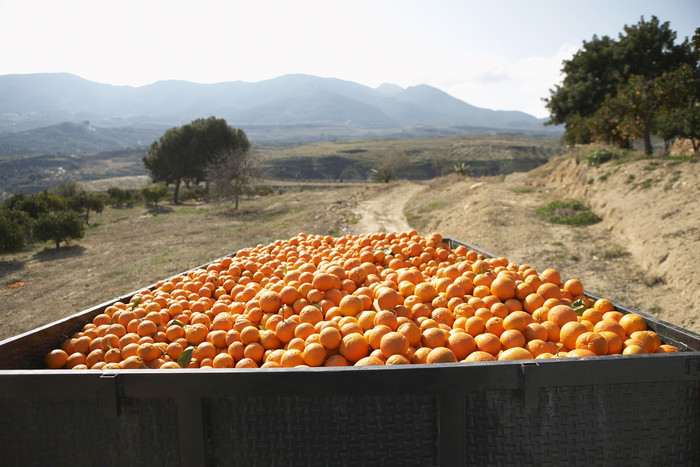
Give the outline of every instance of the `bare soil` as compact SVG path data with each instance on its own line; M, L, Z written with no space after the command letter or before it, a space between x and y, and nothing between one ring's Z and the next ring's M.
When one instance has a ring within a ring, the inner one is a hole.
M243 201L237 212L230 206L198 203L154 209L141 206L127 209L108 209L97 217L85 237L57 251L46 244L18 254L0 256L0 339L26 332L248 246L289 237L301 232L335 235L381 231L404 231L414 228L422 235L434 231L539 270L556 267L564 278L580 278L587 290L700 334L700 276L697 272L700 256L700 163L658 159L606 164L592 168L569 154L530 172L498 177L471 178L452 175L420 183L401 181L385 184L330 185ZM586 227L553 224L534 213L536 208L558 199L579 199L589 204L602 221Z

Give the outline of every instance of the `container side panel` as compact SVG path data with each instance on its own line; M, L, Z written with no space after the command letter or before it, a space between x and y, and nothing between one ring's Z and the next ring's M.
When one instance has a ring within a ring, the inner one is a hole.
M538 408L525 408L518 390L500 390L467 393L467 408L466 465L572 465L584 463L590 465L700 465L700 445L697 419L700 415L700 397L697 382L689 381L626 384L540 388Z
M209 450L208 458L212 465L268 466L277 465L341 465L426 466L439 465L439 441L438 398L433 395L383 395L362 396L284 396L265 398L248 397L206 399L205 404Z
M0 466L29 466L129 465L174 466L180 465L177 430L177 413L173 403L166 400L142 399L122 399L122 416L116 417L105 416L100 408L100 399L92 397L76 397L71 399L17 400L0 399L1 422L0 433Z

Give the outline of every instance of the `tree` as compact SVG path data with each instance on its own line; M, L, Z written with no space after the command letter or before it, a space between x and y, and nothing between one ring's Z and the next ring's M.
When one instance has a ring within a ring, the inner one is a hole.
M67 243L70 239L81 238L84 233L84 225L73 211L59 211L50 213L43 214L33 223L32 230L35 238L40 241L51 241L55 242L57 251L59 249L61 241Z
M677 69L663 75L659 80L659 85L664 95L664 102L660 109L655 124L655 132L664 139L667 147L674 138L683 138L691 141L695 153L697 154L700 141L700 66L694 70L688 64L684 64ZM700 28L698 28L693 39L693 51L696 57L696 61L700 59Z
M12 210L5 208L0 208L0 253L11 253L20 251L25 247L29 230L31 224L31 220L29 216L26 212L17 210Z
M680 44L675 44L676 33L670 29L668 22L660 23L657 17L653 16L648 22L642 17L639 23L633 26L626 26L617 41L605 36L600 39L596 36L569 60L564 61L562 72L566 75L561 85L556 85L545 102L550 114L549 124L565 124L564 140L571 144L603 141L626 149L634 139L643 138L646 152L651 153L651 135L664 103L660 94L660 77L686 64L694 70L698 68L697 54L686 40Z
M114 206L121 206L121 205L129 202L132 198L131 192L127 190L116 187L110 187L107 191L108 201Z
M253 185L257 184L262 179L262 172L259 166L255 151L249 148L233 147L225 150L217 155L212 162L208 165L205 173L207 180L213 184L212 193L215 199L234 198L235 202L234 209L238 209L240 196Z
M76 182L72 180L65 182L58 185L52 189L53 193L66 198L70 198L74 196L80 192L80 188Z
M99 214L104 210L105 204L103 196L95 193L89 193L84 190L80 190L68 199L68 205L70 209L78 213L85 211L85 220L86 224L89 224L89 216L91 210Z
M156 209L158 208L158 201L168 194L168 188L164 185L150 185L142 188L141 191L141 195L147 203L153 203Z
M207 179L206 175L207 167L216 162L219 155L227 151L239 149L245 152L251 147L246 134L241 130L230 127L225 120L212 117L206 119L199 119L181 127L168 130L160 139L152 144L148 153L143 159L145 167L151 171L152 182L163 182L167 185L175 184L173 203L179 203L179 190L183 181L196 184Z
M8 199L4 202L4 206L8 209L26 212L31 219L38 219L41 214L53 211L66 209L67 205L65 198L55 194L51 194L45 190L43 192L30 195L24 195L23 193L17 194Z

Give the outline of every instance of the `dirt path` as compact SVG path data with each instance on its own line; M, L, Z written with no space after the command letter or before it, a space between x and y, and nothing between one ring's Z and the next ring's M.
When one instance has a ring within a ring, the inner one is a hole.
M411 230L404 213L408 201L423 188L421 184L406 182L395 182L377 189L373 189L364 193L358 205L353 209L355 216L359 221L350 228L352 234L358 234L378 232L405 232Z

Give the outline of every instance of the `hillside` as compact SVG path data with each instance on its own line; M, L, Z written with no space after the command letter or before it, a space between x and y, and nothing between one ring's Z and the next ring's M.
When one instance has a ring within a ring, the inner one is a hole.
M490 177L460 177L452 175L427 181L401 181L388 184L344 183L297 184L278 189L270 196L243 200L240 211L232 211L229 205L186 204L181 206L165 206L157 211L139 206L104 211L84 238L57 252L47 246L0 258L0 303L5 304L0 325L0 338L8 337L87 308L244 247L290 237L302 232L336 235L413 228L423 235L435 230L521 264L528 264L540 271L555 266L565 278L580 277L588 291L606 297L698 333L700 322L695 305L700 303L700 279L696 270L700 257L700 196L700 166L695 158L661 158L611 162L592 168L570 153L530 171ZM586 227L552 224L535 214L535 209L557 199L577 198L589 204L602 221Z
M342 140L329 142L295 143L261 143L256 150L261 157L263 169L269 178L287 181L311 180L364 181L370 179L372 169L385 163L388 154L395 166L397 178L424 179L435 177L437 170L434 162L442 162L442 174L452 170L453 164L459 162L467 164L472 175L491 175L532 169L561 154L564 149L555 137L497 134L493 135L465 135L450 137ZM105 184L115 177L141 177L147 174L141 158L149 151L147 146L140 145L114 150L104 150L111 146L117 146L114 133L119 130L94 128L88 124L63 123L58 125L22 132L31 143L30 150L12 155L0 155L0 200L14 193L34 193L70 180L83 183L103 180ZM0 149L4 142L21 133L10 133L0 137ZM145 136L140 132L141 139L131 139L133 144L143 143Z
M48 73L44 74L0 75L0 131L18 131L69 121L89 121L96 127L168 128L213 115L225 119L233 126L244 129L259 126L285 129L289 140L289 130L297 126L326 127L337 133L342 129L363 129L366 136L377 130L384 132L423 126L469 126L499 130L560 134L560 129L543 126L543 121L518 111L497 111L475 107L433 87L421 85L404 89L392 84L373 88L349 81L298 74L284 76L255 83L237 81L213 84L199 84L182 81L161 81L141 87L115 86L92 82L67 73ZM263 137L274 132L260 132Z

